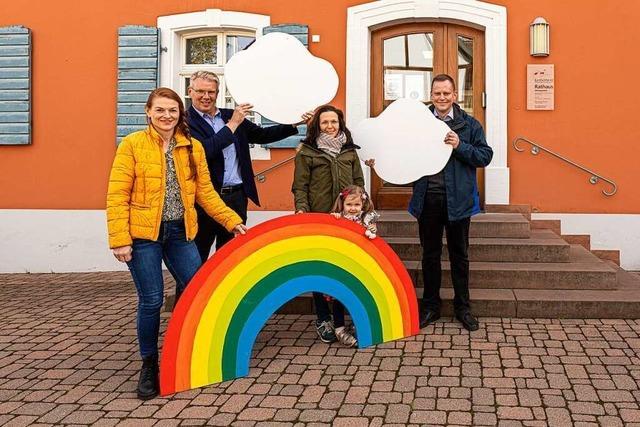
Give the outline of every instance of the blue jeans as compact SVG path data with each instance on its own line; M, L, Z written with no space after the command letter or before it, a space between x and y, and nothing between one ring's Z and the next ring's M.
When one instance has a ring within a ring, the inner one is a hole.
M186 240L185 228L183 220L161 222L158 240L134 239L132 247L132 260L127 263L133 279L138 294L137 331L141 357L146 357L158 354L158 341L160 318L160 313L163 303L164 285L162 271L162 260L176 281L176 302L183 290L202 264L195 242Z

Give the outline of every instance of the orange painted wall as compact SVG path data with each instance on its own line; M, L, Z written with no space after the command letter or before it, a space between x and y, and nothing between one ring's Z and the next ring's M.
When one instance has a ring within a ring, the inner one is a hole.
M634 84L636 71L640 68L640 57L633 52L640 43L640 3L620 0L610 1L566 1L540 0L535 2L507 1L499 2L508 7L508 135L509 141L508 162L511 173L511 203L529 204L540 212L579 212L640 213L640 202L638 157L640 153L640 129L635 118L640 91ZM526 65L530 64L555 63L555 111L526 111ZM516 152L510 144L516 136L524 136L616 182L619 190L613 198L604 196L600 189L611 189L608 185L591 186L588 181L590 176L550 156ZM537 16L543 16L550 24L550 57L535 58L528 55L528 25Z
M517 135L526 136L618 182L618 194L608 199L588 183L588 176L545 155L535 157L509 148L508 160L511 171L511 203L527 203L540 211L575 212L640 213L640 193L637 189L637 161L640 132L629 112L636 107L634 79L640 60L633 48L640 43L640 5L622 0L602 2L540 0L536 2L506 0L493 2L508 7L508 137L510 141ZM46 5L36 0L2 1L0 8L0 26L20 24L31 28L33 33L33 146L0 146L0 209L104 209L107 178L115 148L117 28L124 25L155 25L158 16L217 8L270 15L272 24L292 22L309 24L311 34L319 34L322 42L309 44L311 52L330 61L339 73L342 82L334 103L344 108L345 88L346 8L365 1L334 0L321 3L286 0L167 0L160 2L133 2L126 0L96 0L89 2L62 0ZM554 63L556 68L556 110L551 112L526 112L526 67L527 63ZM269 174L265 183L258 185L265 210L292 210L290 189L293 169L290 164ZM528 26L536 16L543 16L551 23L551 57L540 59L528 56ZM272 160L254 162L256 172L293 154L293 150L272 150Z

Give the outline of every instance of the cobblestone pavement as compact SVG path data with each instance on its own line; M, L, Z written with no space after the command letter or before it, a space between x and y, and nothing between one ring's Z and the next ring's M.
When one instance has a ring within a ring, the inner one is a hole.
M316 340L310 316L276 315L258 337L249 377L146 402L137 401L134 391L139 367L134 318L136 297L126 273L96 274L0 275L0 425L73 424L124 425L321 425L358 426L391 424L402 425L602 425L607 426L640 425L640 360L640 320L559 320L482 318L481 330L470 334L450 319L444 319L410 339L361 350L323 344ZM163 331L168 315L163 315Z

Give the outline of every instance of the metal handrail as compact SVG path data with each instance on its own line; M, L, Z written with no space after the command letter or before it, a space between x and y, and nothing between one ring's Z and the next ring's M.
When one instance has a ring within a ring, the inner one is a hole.
M617 191L617 187L616 183L594 172L589 169L574 162L532 141L524 137L518 136L513 140L513 146L517 152L522 152L526 150L517 146L518 141L522 140L532 145L531 150L532 155L537 155L541 149L542 150L588 173L591 175L589 181L591 184L595 185L600 179L609 183L612 187L612 191L608 192L602 189L602 193L607 196L613 196Z
M266 179L265 174L289 162L295 158L295 155L294 155L271 166L261 172L254 174L254 178L258 180L259 183L263 183Z

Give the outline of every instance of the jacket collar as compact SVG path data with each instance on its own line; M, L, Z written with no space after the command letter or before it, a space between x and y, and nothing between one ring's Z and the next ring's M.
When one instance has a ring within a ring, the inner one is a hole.
M451 130L458 130L462 128L466 125L466 118L468 115L457 103L453 103L452 110L453 108L453 119L445 122ZM428 106L428 107L432 113L436 110L433 104Z
M208 129L210 126L206 122L202 116L193 106L190 106L186 113L190 116L190 118L194 119L202 125L207 125ZM224 122L227 123L233 115L233 110L225 108L218 108L218 112L219 111Z
M176 147L184 146L188 146L192 144L191 140L187 138L182 132L176 130L174 137L176 140ZM145 131L153 141L161 145L162 139L159 134L152 125L148 125Z

